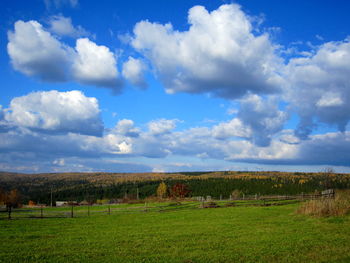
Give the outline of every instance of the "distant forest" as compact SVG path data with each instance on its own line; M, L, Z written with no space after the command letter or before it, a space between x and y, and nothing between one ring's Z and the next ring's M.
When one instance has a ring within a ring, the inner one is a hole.
M109 200L126 199L130 200L138 198L142 199L155 196L160 183L164 182L169 190L176 184L184 184L189 191L187 195L192 197L203 196L210 196L214 198L228 198L235 191L241 195L287 195L315 193L329 188L340 189L350 189L350 174L336 174L331 171L320 173L296 173L274 172L246 172L224 171L222 172L200 172L166 173L123 174L113 173L71 173L39 174L21 174L0 172L0 188L6 192L16 188L21 195L22 203L27 203L31 200L37 203L50 204L52 192L52 201L75 201L80 202L84 200Z

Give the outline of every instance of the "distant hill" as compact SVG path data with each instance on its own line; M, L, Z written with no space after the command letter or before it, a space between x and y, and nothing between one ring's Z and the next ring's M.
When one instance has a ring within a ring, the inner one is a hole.
M89 198L97 199L136 198L137 194L140 198L144 198L154 195L160 182L165 182L169 188L176 183L186 184L191 191L191 196L205 196L209 195L217 198L222 197L227 198L235 190L243 194L289 194L310 193L316 191L320 191L329 188L335 188L339 189L350 188L350 174L316 173L259 172L220 171L210 172L154 173L55 173L26 174L5 172L0 172L0 188L6 190L17 189L22 195L23 202L31 201L49 203L52 191L54 200L76 200L80 201Z

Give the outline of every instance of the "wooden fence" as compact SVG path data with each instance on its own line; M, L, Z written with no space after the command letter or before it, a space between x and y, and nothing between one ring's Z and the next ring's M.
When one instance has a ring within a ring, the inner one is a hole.
M13 209L9 211L4 208L0 208L0 219L38 218L64 218L87 217L95 215L109 215L119 213L133 213L156 212L170 212L189 209L236 206L266 206L285 205L309 200L313 200L334 197L334 190L323 194L313 195L308 194L294 195L271 195L267 196L251 195L238 198L232 198L224 200L214 199L210 197L198 197L194 199L181 200L164 202L165 203L153 203L135 204L131 205L123 204L97 205L86 205L78 206L74 205L63 207L48 207L44 206L34 207L26 207Z

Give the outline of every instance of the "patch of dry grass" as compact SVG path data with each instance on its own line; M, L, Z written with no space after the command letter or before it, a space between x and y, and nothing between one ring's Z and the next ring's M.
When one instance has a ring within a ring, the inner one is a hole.
M350 190L343 190L338 192L337 190L335 198L323 198L321 199L308 201L302 204L297 210L297 214L302 214L320 217L337 216L341 216L350 213Z

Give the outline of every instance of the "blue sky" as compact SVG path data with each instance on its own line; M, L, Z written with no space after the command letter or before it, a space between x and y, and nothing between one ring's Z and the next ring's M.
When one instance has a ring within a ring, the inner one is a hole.
M349 131L350 107L347 102L350 98L350 22L348 1L267 1L174 1L106 1L54 0L13 1L4 0L0 13L0 76L1 80L0 113L0 170L26 172L101 171L127 172L219 170L254 170L319 171L330 166L339 172L350 172L350 135Z

